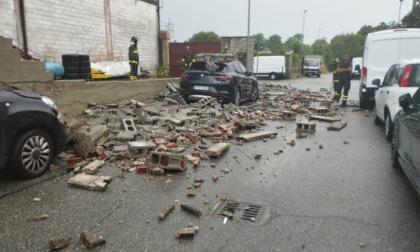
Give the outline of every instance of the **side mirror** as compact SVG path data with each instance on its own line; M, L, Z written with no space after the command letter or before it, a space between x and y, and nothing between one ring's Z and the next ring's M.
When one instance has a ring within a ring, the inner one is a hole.
M372 85L378 86L379 87L381 83L380 79L375 79L372 81Z
M410 107L412 104L412 99L410 94L408 93L406 94L404 94L399 97L399 103L400 107L402 107L404 111L408 111Z

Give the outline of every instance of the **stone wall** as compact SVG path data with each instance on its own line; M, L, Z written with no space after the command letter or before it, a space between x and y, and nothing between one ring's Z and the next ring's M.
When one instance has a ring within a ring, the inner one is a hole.
M159 95L161 91L165 89L167 83L179 83L179 78L171 79L146 79L134 81L98 81L86 82L81 80L55 81L47 82L25 83L13 83L12 85L22 90L39 93L48 97L55 101L60 112L76 115L80 114L86 109L89 102L92 102L103 105L112 103L121 104L133 99L140 101L144 101Z

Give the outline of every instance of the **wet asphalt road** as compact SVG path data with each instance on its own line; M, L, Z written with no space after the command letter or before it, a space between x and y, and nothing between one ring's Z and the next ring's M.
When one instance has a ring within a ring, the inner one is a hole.
M353 112L353 108L341 109L340 119L349 123L341 132L327 131L328 123L317 122L317 131L306 138L296 140L296 146L292 147L286 143L295 138L295 122L272 121L263 129L278 132L278 137L265 142L261 140L238 146L232 144L228 152L219 159L210 161L203 161L200 169L196 170L189 166L187 173L173 173L173 182L166 184L167 176L155 177L133 173L122 173L115 166L107 166L100 171L100 175L116 176L105 192L98 192L68 187L66 183L69 176L59 168L49 172L43 177L29 181L16 181L0 174L0 251L48 251L48 239L64 236L72 236L72 243L64 251L87 251L79 242L78 233L88 229L104 237L106 244L97 251L420 251L420 199L401 170L392 169L390 159L390 145L385 139L382 127L374 124L370 112L361 111ZM221 197L245 203L241 207L254 203L263 206L256 222L237 219L245 210L238 211L234 220L228 220L224 225L224 219L217 215ZM321 88L330 88L331 74L319 78L305 78L291 81L283 80L274 83L317 91ZM199 226L200 230L193 239L179 240L174 236L177 229L187 227L188 223ZM187 186L192 184L195 178L203 178L204 182L194 198L186 198ZM180 210L180 203L187 203L201 210L204 214L199 218ZM176 206L172 214L164 221L158 221L159 212L173 202ZM26 222L27 217L39 214L49 214L46 220L35 222ZM353 83L349 100L357 100L357 84ZM233 170L228 175L220 171L226 168ZM262 159L254 159L254 154L262 154ZM210 178L217 174L220 178L215 182ZM40 202L33 202L34 197L42 198ZM279 150L284 150L280 155L273 154Z

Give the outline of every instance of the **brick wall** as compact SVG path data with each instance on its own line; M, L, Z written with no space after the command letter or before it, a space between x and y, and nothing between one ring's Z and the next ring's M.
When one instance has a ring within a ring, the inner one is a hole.
M107 52L104 6L104 0L25 0L25 12L29 50L39 55L41 60L56 61L61 61L61 54L81 53L93 55L92 59L99 59L98 55L103 55L99 58L105 61ZM113 54L126 61L131 36L135 35L139 37L139 53L141 66L153 73L158 63L157 20L156 6L142 1L126 0L110 0L111 22L111 31ZM0 0L0 11L3 21L0 22L0 34L5 33L11 37L14 41L18 41L18 33L16 29L17 24L14 0Z

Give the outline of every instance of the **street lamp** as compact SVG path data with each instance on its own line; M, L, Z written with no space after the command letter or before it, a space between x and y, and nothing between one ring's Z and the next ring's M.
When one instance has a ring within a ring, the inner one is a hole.
M248 26L247 31L246 52L246 66L247 70L249 70L250 52L250 47L249 49L250 41L250 12L251 0L248 0Z
M320 40L320 35L321 29L319 29L318 38L317 44L318 42L317 49L317 55L319 55Z
M303 16L303 20L302 35L302 44L303 46L304 36L305 22L305 16L307 11L308 13L308 10L304 10Z
M401 10L403 0L400 0L399 13L398 22L398 26L400 26L400 22Z

